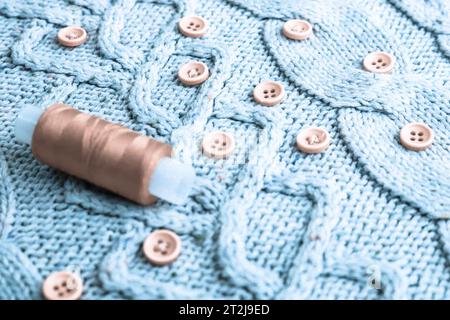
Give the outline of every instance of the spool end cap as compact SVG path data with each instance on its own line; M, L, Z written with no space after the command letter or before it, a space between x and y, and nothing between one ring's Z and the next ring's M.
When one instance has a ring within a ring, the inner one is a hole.
M196 177L194 169L190 166L171 158L162 158L158 163L152 175L148 190L150 194L159 198L177 205L183 204L187 199L194 184L195 178Z
M30 105L23 108L19 113L17 119L15 123L15 136L17 141L31 145L34 130L40 117L45 110L41 108L31 105Z

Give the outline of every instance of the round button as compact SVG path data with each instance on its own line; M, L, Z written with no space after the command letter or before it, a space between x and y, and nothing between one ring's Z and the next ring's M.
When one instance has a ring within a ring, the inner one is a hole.
M185 64L179 69L178 76L179 80L184 84L189 86L201 84L208 79L209 75L208 67L204 63L197 61L192 61Z
M307 153L319 153L327 149L330 144L330 138L329 134L325 129L314 127L308 128L301 130L296 139L297 148L301 151Z
M75 47L80 45L84 43L87 39L87 35L86 30L78 26L69 26L59 30L57 37L60 44L61 44L68 47Z
M367 71L375 73L387 73L391 71L394 67L395 61L395 57L388 53L384 52L374 52L367 55L363 62L364 67Z
M290 20L285 23L283 27L283 33L287 38L295 40L303 40L311 36L312 34L312 25L308 22L304 20L300 20L296 19L294 20Z
M206 135L203 139L202 143L202 147L203 153L209 157L221 159L221 158L225 158L233 152L235 147L235 143L234 138L230 135L224 132L218 132L212 132Z
M253 94L255 101L263 105L269 106L273 106L279 103L284 99L285 93L284 86L278 82L272 81L264 81L256 86L253 92Z
M208 27L207 21L198 16L189 16L187 17L183 17L179 22L179 29L182 34L189 37L200 37L206 34Z
M80 277L76 274L72 272L66 271L61 271L50 274L45 280L43 284L42 291L45 298L49 300L76 300L80 298L82 293L83 287L82 281Z
M152 264L160 266L164 265L169 264L176 260L180 253L181 247L181 241L179 237L173 232L168 230L161 229L153 232L146 238L143 244L143 250L144 254L147 258Z
M410 150L417 151L421 151L427 148L432 144L434 137L433 133L430 127L425 124L421 123L410 123L403 127L400 132L400 141L402 145L406 148Z

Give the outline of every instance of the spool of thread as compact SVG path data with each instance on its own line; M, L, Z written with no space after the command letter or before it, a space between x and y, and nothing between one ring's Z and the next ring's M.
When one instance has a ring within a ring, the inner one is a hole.
M46 109L42 109L34 106L25 107L19 114L16 122L15 131L17 140L31 145L32 152L36 159L43 163L113 192L138 203L144 205L152 204L159 198L177 204L181 204L185 202L194 183L195 175L193 168L178 161L170 158L172 151L172 147L119 125L111 123L100 118L79 111L65 104L55 103Z

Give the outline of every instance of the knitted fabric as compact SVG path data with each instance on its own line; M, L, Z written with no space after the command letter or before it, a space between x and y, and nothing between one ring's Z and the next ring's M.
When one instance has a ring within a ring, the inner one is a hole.
M1 299L41 299L41 284L52 271L77 270L84 282L83 299L178 299L183 298L294 299L450 299L450 291L450 105L450 2L446 0L19 0L0 0L0 293ZM57 100L173 145L178 159L193 166L198 177L187 204L176 206L160 200L154 206L142 207L35 161L29 147L14 140L14 122L20 109L30 104L45 107ZM160 228L173 230L182 240L181 254L174 263L159 268L150 264L142 252L142 242L149 233ZM399 130L409 122L424 122L432 128L435 138L432 146L421 152L409 151L399 143ZM229 159L219 160L203 156L199 144L206 133L218 130L234 135L237 147ZM295 147L295 137L302 128L320 126L331 134L331 146L325 151L316 155L302 153ZM287 98L280 104L270 108L257 104L252 97L253 87L268 79L284 84ZM186 87L176 78L179 67L191 59L207 63L211 77L200 86ZM380 75L362 70L362 59L371 51L389 51L397 60L392 74ZM209 21L209 32L202 38L188 38L179 33L176 22L186 15L198 15ZM58 30L67 25L80 25L88 31L88 42L76 48L63 47L55 40ZM285 21L297 18L311 22L315 36L303 42L288 39L280 32ZM380 286L369 285L376 275Z

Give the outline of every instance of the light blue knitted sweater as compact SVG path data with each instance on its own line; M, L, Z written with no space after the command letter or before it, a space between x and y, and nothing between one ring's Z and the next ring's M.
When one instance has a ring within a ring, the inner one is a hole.
M155 298L368 299L450 299L450 183L450 0L14 0L0 0L0 299L40 299L43 280L53 271L76 269L84 282L83 299L114 298L151 299ZM29 104L45 107L58 100L173 145L178 159L193 166L199 178L187 203L178 207L162 201L144 208L35 161L28 146L15 142L13 130L18 111ZM162 228L173 230L182 240L181 254L173 264L155 268L145 259L140 246L151 231ZM204 134L218 129L234 135L237 150L225 161L202 156L199 144ZM399 144L399 130L409 122L424 122L432 128L436 140L426 151L412 152ZM313 126L325 127L331 135L331 145L326 151L315 155L298 152L294 141L300 129ZM284 84L287 98L275 107L258 105L251 96L254 86L267 78ZM212 75L201 86L184 87L176 77L179 66L192 59L206 62ZM387 51L397 58L392 74L379 75L362 70L362 60L370 51ZM195 39L182 36L176 27L179 18L196 14L210 22L207 36ZM60 27L77 24L88 31L88 42L71 50L54 41ZM288 40L280 31L285 21L295 18L305 19L314 26L314 37L305 41ZM380 286L370 284L375 276Z

